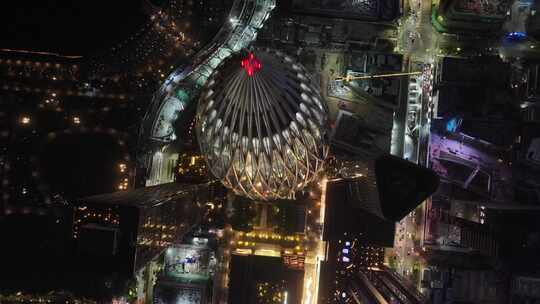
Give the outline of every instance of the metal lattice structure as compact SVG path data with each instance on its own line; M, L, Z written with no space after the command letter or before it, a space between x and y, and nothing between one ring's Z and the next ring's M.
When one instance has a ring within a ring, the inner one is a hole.
M290 57L278 51L258 49L246 58L241 55L233 55L219 65L209 78L202 92L197 111L197 133L202 153L205 157L212 173L237 194L258 200L269 200L283 198L293 198L295 193L313 181L323 168L323 164L328 152L326 123L328 114L327 106L312 83L305 69Z

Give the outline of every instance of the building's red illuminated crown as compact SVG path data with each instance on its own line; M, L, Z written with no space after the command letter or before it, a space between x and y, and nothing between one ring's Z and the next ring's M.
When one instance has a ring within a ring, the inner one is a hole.
M249 53L248 57L242 60L241 63L242 68L245 70L248 75L248 76L252 76L255 72L260 70L262 66L260 62L253 54L254 53Z

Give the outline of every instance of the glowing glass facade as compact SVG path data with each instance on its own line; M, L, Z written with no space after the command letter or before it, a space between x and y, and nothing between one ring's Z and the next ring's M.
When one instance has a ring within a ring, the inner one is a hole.
M326 142L328 109L303 67L290 57L278 51L267 49L257 49L253 55L233 55L219 65L209 78L201 94L197 114L197 134L201 149L212 173L237 194L258 200L271 200L281 198L293 198L295 193L311 182L322 169L328 150Z

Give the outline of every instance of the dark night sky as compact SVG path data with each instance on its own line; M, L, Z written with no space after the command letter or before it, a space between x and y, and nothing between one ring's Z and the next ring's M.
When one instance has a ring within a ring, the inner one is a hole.
M10 8L5 7L0 10L0 48L25 49L30 50L55 52L67 55L86 55L112 46L122 41L138 30L147 19L141 10L141 0L52 0L30 1L19 0L10 2Z

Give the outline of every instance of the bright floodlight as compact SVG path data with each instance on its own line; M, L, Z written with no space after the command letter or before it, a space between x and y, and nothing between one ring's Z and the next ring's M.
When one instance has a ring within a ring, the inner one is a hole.
M197 134L201 149L212 173L237 194L260 200L269 200L281 198L293 198L295 193L311 182L321 172L328 150L326 139L327 132L326 125L328 112L327 107L303 67L288 56L277 50L258 50L246 55L234 55L221 63L208 80L202 92L197 114Z

